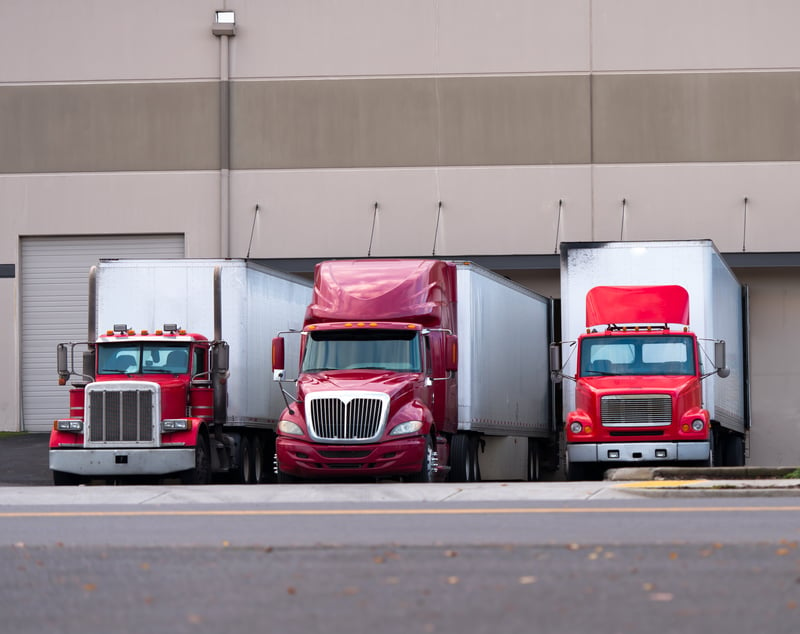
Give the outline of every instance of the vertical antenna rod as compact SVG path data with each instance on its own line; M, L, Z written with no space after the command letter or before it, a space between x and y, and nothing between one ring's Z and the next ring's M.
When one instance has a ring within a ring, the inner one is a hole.
M374 204L373 218L372 222L372 226L369 243L367 256L370 257L371 255L371 251L372 247L377 215L378 208L378 204L377 200Z
M432 252L432 256L436 256L436 244L438 233L439 224L440 216L442 208L442 201L438 201L438 207L436 221L434 236L433 247Z

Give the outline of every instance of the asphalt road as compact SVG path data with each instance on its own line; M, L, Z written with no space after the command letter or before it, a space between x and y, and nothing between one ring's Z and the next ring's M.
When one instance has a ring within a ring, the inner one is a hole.
M48 448L49 434L41 433L20 433L18 434L0 435L0 486L43 486L52 484L52 475L49 469L48 456Z
M516 483L505 487L493 483L466 487L462 497L447 485L379 485L275 486L8 488L0 493L0 585L3 632L85 634L157 632L215 633L225 631L300 633L363 632L400 633L626 633L760 632L795 634L800 613L800 498L650 498L606 485Z
M765 489L750 483L689 483L673 489L671 483L601 482L328 485L52 487L47 462L47 435L17 435L0 438L0 634L87 634L163 632L202 634L232 631L296 633L379 632L383 634L494 633L625 633L762 632L795 634L800 616L800 484Z

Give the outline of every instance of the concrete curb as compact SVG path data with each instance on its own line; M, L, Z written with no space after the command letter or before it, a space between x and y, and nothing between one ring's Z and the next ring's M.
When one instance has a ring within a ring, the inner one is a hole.
M779 481L790 473L800 470L800 467L792 466L768 467L640 467L611 469L606 472L605 479L612 481L686 480L758 480L771 479Z

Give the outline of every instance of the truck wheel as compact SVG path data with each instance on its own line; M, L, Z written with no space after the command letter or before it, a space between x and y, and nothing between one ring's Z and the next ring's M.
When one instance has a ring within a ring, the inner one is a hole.
M455 434L450 444L450 482L469 482L477 479L476 474L476 465L478 453L478 444L471 439L467 434Z
M237 478L239 483L244 484L251 484L253 480L252 476L253 470L253 463L252 449L250 439L248 435L242 435L239 445L239 449Z
M537 482L540 480L541 472L541 466L538 443L535 439L528 438L528 453L527 476L527 481Z
M433 444L430 436L426 436L425 451L422 466L419 472L408 480L412 482L433 482L435 465Z
M716 441L716 433L712 428L709 432L709 447L710 447L708 459L705 462L704 466L709 467L713 467L717 466L720 462L717 442Z
M731 434L727 436L724 445L725 458L724 463L725 466L744 466L745 462L744 447L743 437Z
M83 482L83 478L79 475L60 471L53 471L53 482L55 486L75 486L79 485Z
M571 481L590 480L595 479L595 463L570 462L569 455L567 451L564 462L567 480Z
M198 434L197 443L195 449L195 467L187 470L181 473L181 480L182 484L199 485L209 484L211 480L210 451L208 439L205 434Z
M265 479L264 460L264 446L260 435L256 434L253 438L252 449L252 475L254 484L258 484L263 483Z

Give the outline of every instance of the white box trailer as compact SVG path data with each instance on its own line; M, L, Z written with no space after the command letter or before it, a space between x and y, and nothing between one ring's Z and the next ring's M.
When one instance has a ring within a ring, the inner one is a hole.
M715 374L703 380L704 402L712 418L728 429L743 433L749 422L746 388L748 380L746 362L746 298L745 291L711 240L680 240L676 241L604 242L562 243L561 248L561 319L563 340L573 339L585 329L586 293L595 286L664 285L680 285L688 291L690 304L690 330L696 334L705 353L702 359L709 371L713 373L714 339L726 342L726 361L731 374L725 379ZM575 382L565 381L563 387L565 413L575 407ZM565 374L575 375L575 355L565 356Z
M554 468L557 461L557 434L552 405L552 387L549 379L548 346L552 338L553 304L551 300L484 268L468 262L456 262L458 340L459 344L458 379L458 431L481 433L480 476L487 480L518 478L528 460L529 439L533 439L542 460Z
M278 385L271 378L271 340L275 332L301 329L303 314L311 296L311 282L241 259L159 259L155 260L101 260L96 267L95 278L95 337L118 323L124 323L135 330L160 328L166 323L176 323L180 328L226 341L229 346L229 376L227 380L227 423L274 427L285 404ZM215 324L214 289L214 269L220 270L221 311L219 323Z

